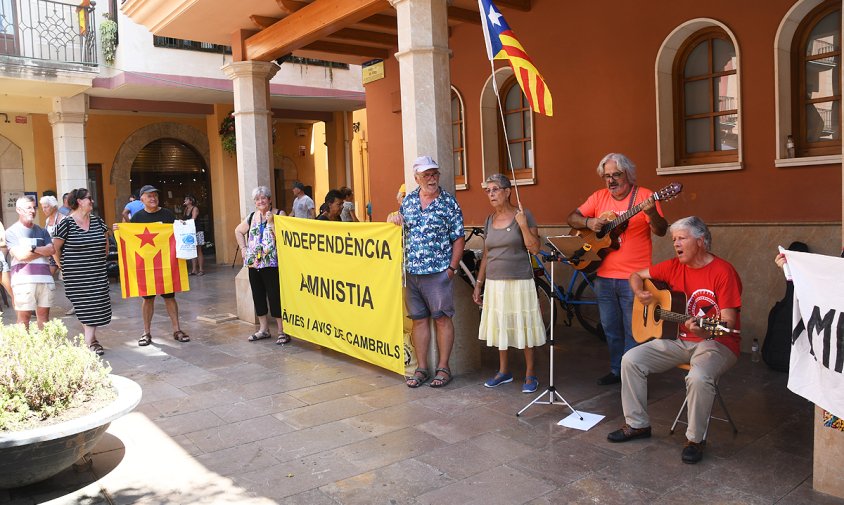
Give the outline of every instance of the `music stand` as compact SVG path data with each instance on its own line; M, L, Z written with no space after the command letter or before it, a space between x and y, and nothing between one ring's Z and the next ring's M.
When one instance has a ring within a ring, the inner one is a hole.
M525 411L534 404L553 405L560 402L566 405L582 421L584 420L583 416L568 403L557 390L554 384L554 333L555 331L553 322L554 320L555 300L552 293L551 304L551 322L552 320L550 335L548 342L549 352L549 386L534 399L519 411L516 414L517 418ZM551 264L551 279L554 280L554 263L565 258L560 256L561 251L549 240L556 237L547 237L552 248L553 254L548 260ZM548 395L548 401L540 401L546 394ZM555 402L555 397L559 399L559 402Z

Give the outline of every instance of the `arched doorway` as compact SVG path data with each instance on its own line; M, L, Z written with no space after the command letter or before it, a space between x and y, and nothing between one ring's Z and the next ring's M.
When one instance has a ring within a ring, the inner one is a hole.
M130 176L131 190L136 191L143 186L149 184L159 189L159 205L174 212L177 218L182 217L185 196L193 195L201 212L196 224L198 229L205 231L206 254L212 254L214 250L213 210L209 170L203 157L193 146L178 139L168 138L161 138L148 143L139 150L131 165Z
M24 186L23 159L23 153L21 148L9 139L0 134L0 176L3 205L2 212L2 221L7 227L14 223L18 218L15 208L15 201L18 197L23 196Z

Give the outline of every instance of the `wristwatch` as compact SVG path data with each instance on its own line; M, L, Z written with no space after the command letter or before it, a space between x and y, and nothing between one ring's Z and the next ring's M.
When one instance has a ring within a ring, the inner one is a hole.
M455 273L457 272L457 268L453 267L454 266L449 265L447 269L450 270Z
M35 253L36 249L36 245L31 245L31 252L34 253Z

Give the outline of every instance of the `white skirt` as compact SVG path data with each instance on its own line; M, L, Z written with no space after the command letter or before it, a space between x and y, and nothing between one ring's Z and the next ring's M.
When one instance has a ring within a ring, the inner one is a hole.
M521 349L543 345L546 341L546 335L538 304L535 284L532 279L516 279L514 280L487 280L484 291L483 308L479 329L479 340L486 340L488 346L497 346L501 351L510 347Z

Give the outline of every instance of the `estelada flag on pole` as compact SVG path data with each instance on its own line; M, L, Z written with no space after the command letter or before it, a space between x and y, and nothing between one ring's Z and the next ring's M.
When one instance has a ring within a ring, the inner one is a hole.
M551 94L543 78L512 30L492 0L478 0L488 57L490 59L508 60L513 69L516 78L531 106L534 111L547 116L553 116L553 108Z
M147 224L119 223L116 235L118 247L121 290L123 298L189 291L189 286L186 261L176 258L176 242L172 224L152 223Z

